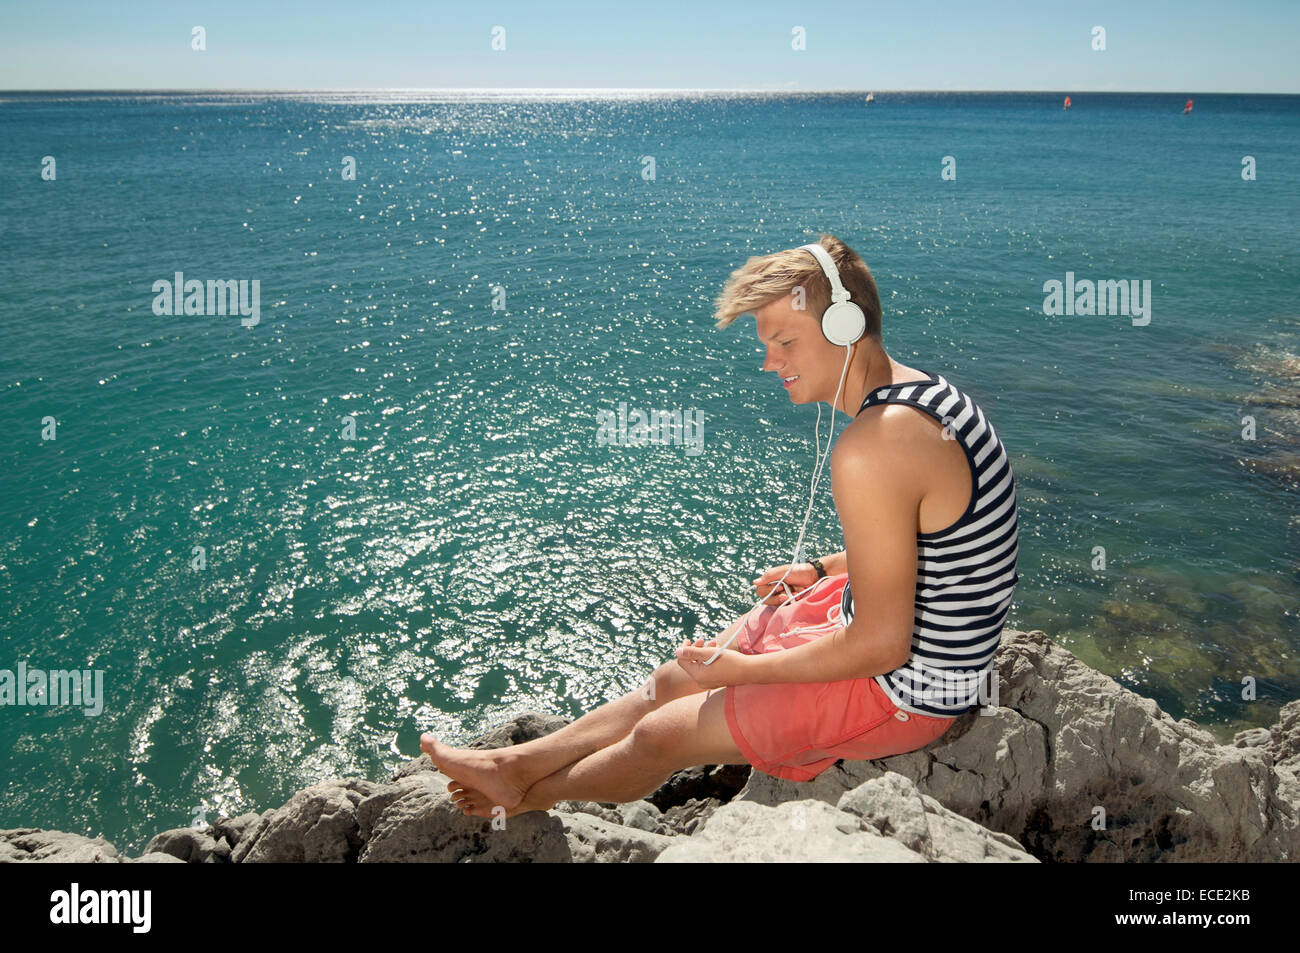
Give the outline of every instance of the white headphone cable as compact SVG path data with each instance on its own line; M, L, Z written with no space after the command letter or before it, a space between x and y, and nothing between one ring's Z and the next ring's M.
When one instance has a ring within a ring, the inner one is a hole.
M762 604L775 590L776 585L782 586L788 597L776 608L781 608L797 597L785 582L785 578L799 561L807 526L813 507L817 487L829 453L834 434L834 415L845 378L851 355L851 344L846 346L846 357L832 407L832 411L825 453L822 452L820 442L820 401L818 405L818 415L815 433L815 445L817 452L817 459L810 487L810 498L791 562L786 571L767 596L762 597L745 614ZM724 644L718 647L713 655L703 664L710 665L727 649L740 633L742 626L738 626L731 636Z

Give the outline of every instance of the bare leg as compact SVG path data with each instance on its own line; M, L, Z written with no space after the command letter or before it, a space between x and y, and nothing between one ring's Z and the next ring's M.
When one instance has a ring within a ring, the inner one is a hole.
M456 748L442 744L430 733L421 735L421 746L441 772L509 810L521 802L526 791L539 780L627 736L646 715L673 701L703 691L675 660L661 665L641 687L620 698L599 707L558 731L521 745L485 750ZM745 620L742 615L722 635L723 641ZM697 640L695 644L706 645L705 640Z
M532 810L550 810L558 801L568 799L620 803L636 800L656 790L675 770L699 764L748 763L735 744L725 720L723 689L682 697L643 717L628 736L536 782L514 808L506 807L506 817ZM451 785L456 802L466 814L491 818L494 808L503 805L468 785Z

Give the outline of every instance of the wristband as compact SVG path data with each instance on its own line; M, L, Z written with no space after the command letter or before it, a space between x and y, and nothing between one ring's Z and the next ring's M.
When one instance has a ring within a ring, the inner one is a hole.
M818 579L825 577L827 573L819 559L814 558L810 560L810 564L815 568L818 574Z

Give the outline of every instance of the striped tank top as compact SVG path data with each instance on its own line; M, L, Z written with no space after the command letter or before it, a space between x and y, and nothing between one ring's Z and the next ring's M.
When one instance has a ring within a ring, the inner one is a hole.
M939 717L955 717L986 701L995 652L1019 577L1017 572L1018 534L1014 477L1005 448L977 403L942 377L923 370L929 380L886 385L869 393L858 413L875 404L896 403L916 407L950 428L949 432L961 442L973 476L973 491L966 512L944 531L918 534L918 571L911 653L904 666L874 678L889 697L904 711ZM852 588L846 583L841 602L842 625L850 624L853 614Z

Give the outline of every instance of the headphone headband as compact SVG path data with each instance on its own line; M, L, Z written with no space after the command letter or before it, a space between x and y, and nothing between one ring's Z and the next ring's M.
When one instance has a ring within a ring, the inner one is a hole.
M849 291L844 287L834 262L827 250L819 242L799 246L811 253L820 265L831 285L831 302L821 317L821 325L824 336L835 345L848 346L860 339L866 332L866 318L860 307L852 301Z
M822 245L818 243L810 243L799 247L811 252L818 261L831 284L832 292L832 301L837 302L848 300L850 295L843 285L833 259Z

